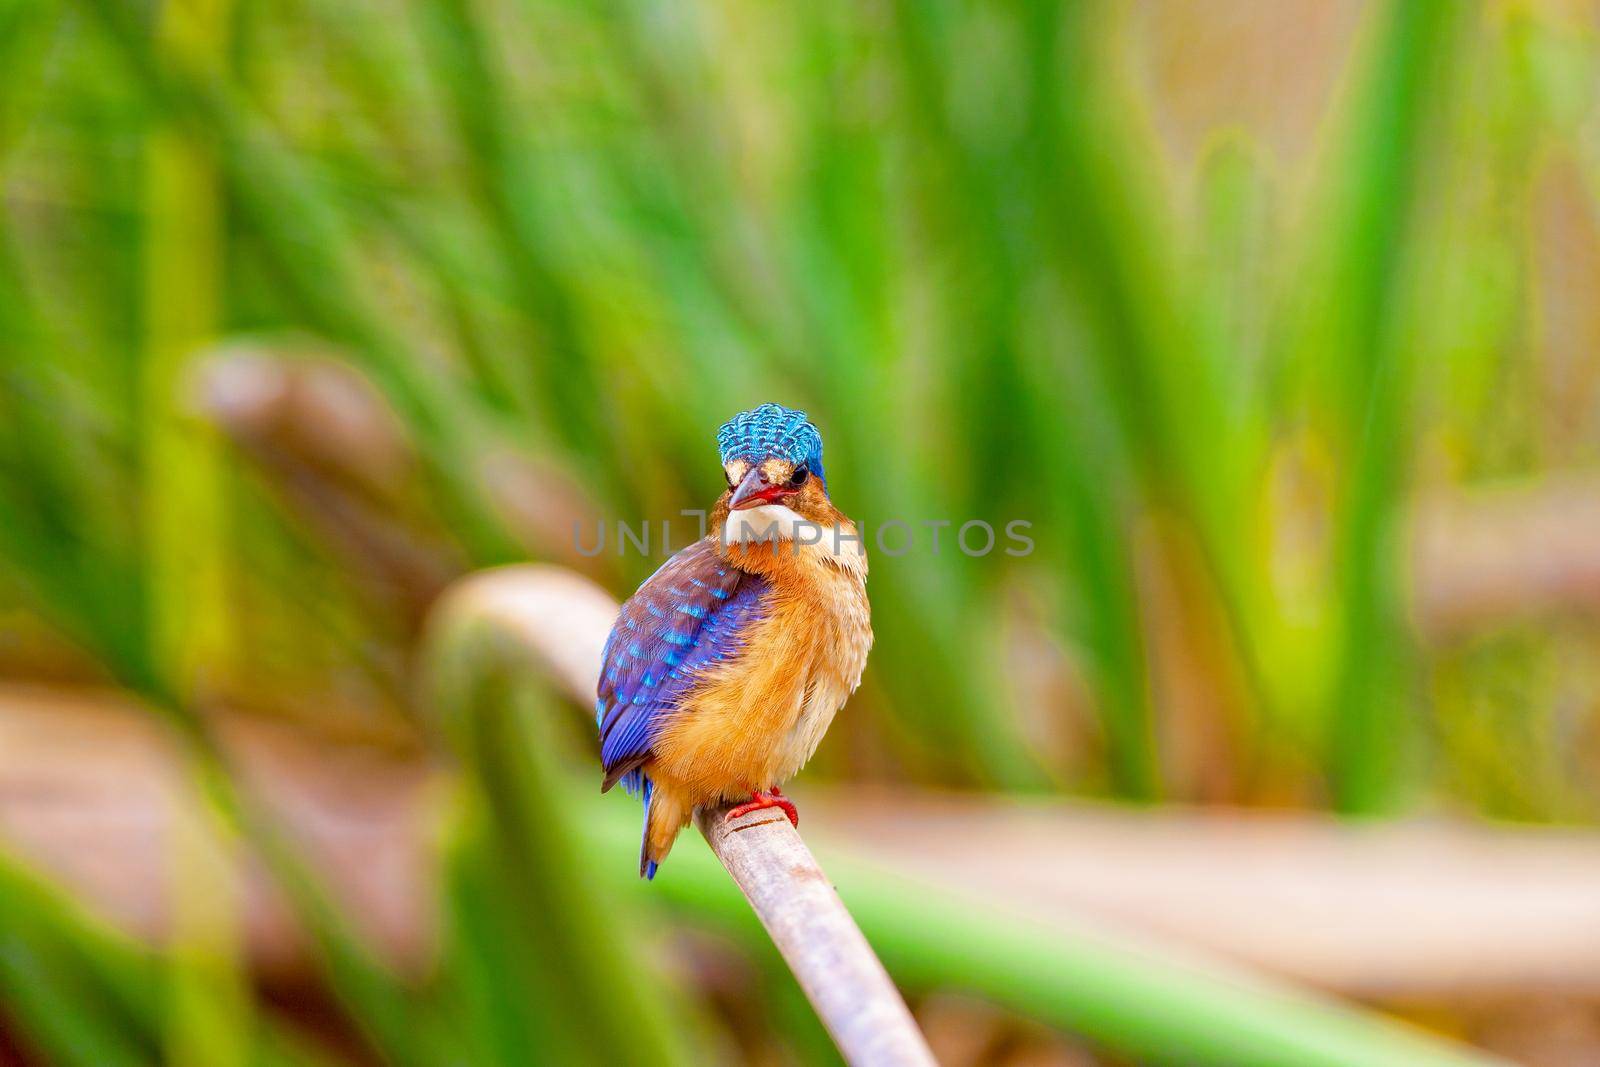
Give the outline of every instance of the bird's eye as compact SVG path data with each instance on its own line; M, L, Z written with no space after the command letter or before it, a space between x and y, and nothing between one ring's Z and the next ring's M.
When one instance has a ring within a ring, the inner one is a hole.
M789 486L797 488L804 485L810 473L806 467L802 466L796 468L789 480Z

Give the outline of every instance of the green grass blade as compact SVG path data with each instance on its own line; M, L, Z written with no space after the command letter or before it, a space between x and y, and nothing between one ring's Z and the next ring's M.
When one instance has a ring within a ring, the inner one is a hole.
M1407 476L1413 337L1407 320L1408 270L1419 268L1410 251L1432 103L1451 55L1453 24L1463 15L1452 3L1421 0L1382 7L1369 72L1357 99L1338 203L1327 224L1329 272L1316 278L1326 310L1319 346L1300 358L1325 359L1334 371L1332 402L1349 462L1336 549L1339 609L1338 658L1329 711L1328 775L1337 807L1348 812L1375 813L1395 804L1415 726L1405 709L1414 699L1395 538Z

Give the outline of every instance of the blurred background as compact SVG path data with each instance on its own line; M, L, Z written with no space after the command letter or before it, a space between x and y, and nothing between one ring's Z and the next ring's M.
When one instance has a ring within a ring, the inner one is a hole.
M769 399L806 409L824 433L832 495L858 520L1031 522L1032 554L874 553L870 585L877 639L866 679L795 789L811 840L947 1064L1344 1063L1600 1064L1600 6L1559 0L755 3L750 0L0 0L0 1062L22 1064L831 1063L837 1054L703 843L687 834L653 886L634 885L637 805L599 796L593 727L466 606L441 622L437 598L468 571L527 559L573 569L620 599L661 562L659 554L580 553L600 525L675 518L721 491L713 432L729 414ZM1389 1040L1422 1042L1393 1060L1362 1057Z

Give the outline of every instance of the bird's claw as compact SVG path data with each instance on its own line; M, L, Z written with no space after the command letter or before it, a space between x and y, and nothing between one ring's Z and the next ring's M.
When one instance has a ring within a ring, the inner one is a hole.
M732 808L726 815L730 819L739 817L754 811L770 808L777 808L782 810L794 826L798 828L798 813L794 804L784 796L779 788L774 787L767 792L752 791L750 801Z

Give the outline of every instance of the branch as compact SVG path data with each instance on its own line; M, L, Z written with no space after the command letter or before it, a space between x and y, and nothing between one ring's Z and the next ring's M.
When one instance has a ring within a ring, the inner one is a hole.
M711 848L755 911L848 1063L880 1065L930 1065L935 1062L903 999L803 840L786 818L759 811L731 821L724 810L698 812L696 822ZM589 707L600 668L602 648L619 606L588 580L557 567L521 565L476 574L457 584L435 610L436 628L452 629L465 622L490 625L514 641L546 678L581 706Z
M821 868L787 817L767 809L730 820L725 810L698 813L696 823L715 854L739 886L849 1063L895 1065L930 1064L934 1061L902 998Z
M1554 474L1534 483L1514 484L1487 489L1438 491L1417 497L1412 504L1404 564L1412 575L1412 610L1422 638L1441 643L1481 629L1528 617L1600 614L1600 546L1592 534L1600 520L1600 482L1588 476Z

